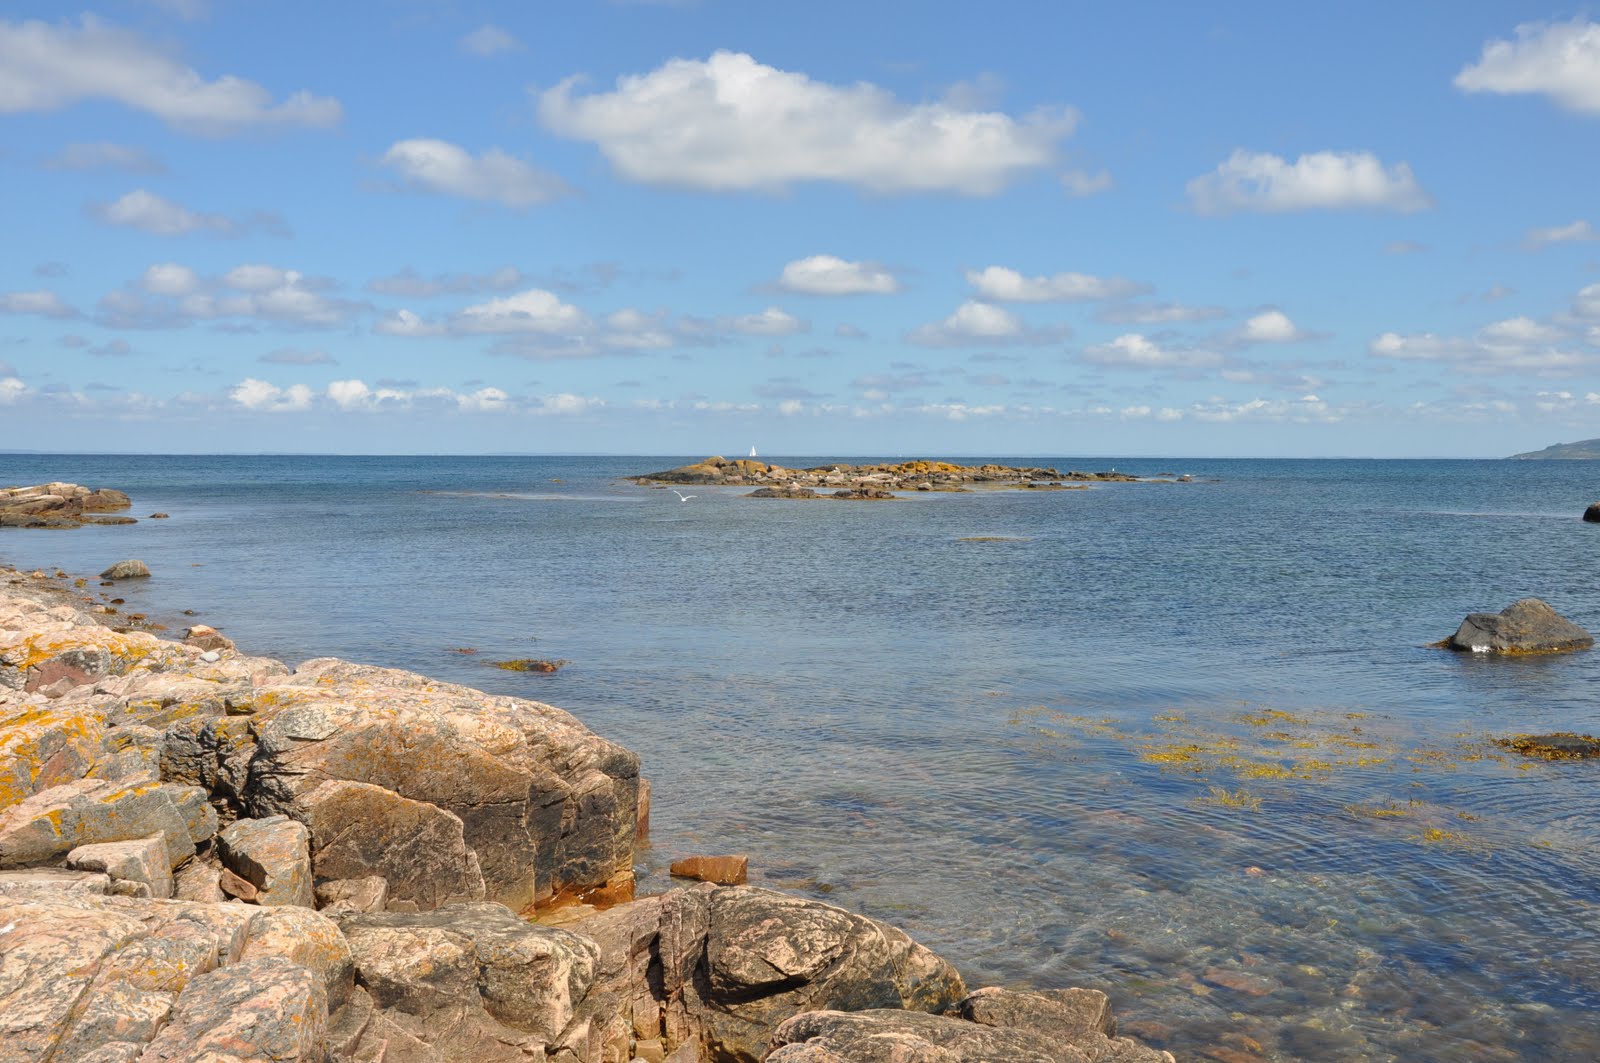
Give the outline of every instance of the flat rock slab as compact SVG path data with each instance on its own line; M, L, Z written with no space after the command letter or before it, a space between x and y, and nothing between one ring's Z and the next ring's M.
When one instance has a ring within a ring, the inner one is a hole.
M745 854L712 856L708 855L696 855L673 861L670 866L670 874L674 877L684 878L724 885L741 885L746 883L748 858Z
M1520 655L1559 653L1588 648L1595 643L1590 633L1562 617L1548 604L1536 598L1526 598L1517 601L1498 614L1479 613L1469 615L1446 643L1449 649L1466 652Z

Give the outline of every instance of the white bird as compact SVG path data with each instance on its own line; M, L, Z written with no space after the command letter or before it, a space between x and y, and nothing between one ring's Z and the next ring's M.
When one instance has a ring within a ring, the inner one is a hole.
M686 502L691 499L697 497L693 495L686 495L680 492L675 489L671 489L674 494L678 496L680 502Z

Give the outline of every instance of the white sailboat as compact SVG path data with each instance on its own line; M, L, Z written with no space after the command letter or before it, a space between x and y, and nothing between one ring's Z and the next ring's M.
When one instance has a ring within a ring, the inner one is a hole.
M752 445L749 452L749 458L753 459L757 457L757 451L756 446Z

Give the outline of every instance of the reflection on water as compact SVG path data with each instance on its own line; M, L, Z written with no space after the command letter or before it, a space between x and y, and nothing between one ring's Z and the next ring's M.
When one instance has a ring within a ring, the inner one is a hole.
M1600 531L1577 520L1595 488L1582 464L1462 462L1189 462L1184 469L1216 483L1098 486L1089 491L918 496L891 503L745 501L737 490L697 488L692 502L616 481L666 459L3 459L0 482L68 479L123 488L171 521L0 538L0 558L82 572L137 555L157 578L117 592L154 618L193 607L250 650L295 659L334 653L560 704L640 753L655 787L655 847L641 855L647 883L663 887L665 862L688 851L748 851L754 878L897 922L958 963L974 983L1100 986L1113 994L1126 1027L1191 1059L1600 1059L1596 773L1600 765L1513 761L1487 739L1510 731L1600 731L1600 653L1498 662L1426 648L1471 613L1535 593L1580 624L1600 630L1600 597L1574 575L1595 571ZM491 662L521 656L570 660L553 676L502 672ZM1116 468L1154 474L1170 465L1115 459Z

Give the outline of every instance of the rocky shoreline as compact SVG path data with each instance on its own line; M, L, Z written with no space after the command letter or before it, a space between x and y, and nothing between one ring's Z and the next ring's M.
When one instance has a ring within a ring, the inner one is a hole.
M325 657L291 667L241 653L214 629L191 628L182 642L108 626L80 580L0 569L0 1060L99 1063L239 1063L263 1061L660 1063L1050 1061L1161 1063L1174 1057L1117 1035L1106 996L1090 989L968 991L957 970L895 928L821 903L750 886L697 885L634 899L632 867L649 806L636 755L552 706Z
M130 508L132 502L125 493L114 489L94 489L71 483L52 482L46 484L5 488L0 488L0 527L39 528L71 528L89 524L136 524L134 517L106 515ZM165 514L152 514L158 518Z
M1068 489L1068 485L1114 482L1193 483L1191 476L1143 478L1113 470L1103 472L1061 471L1048 467L1015 467L990 464L971 466L925 460L873 465L832 465L796 469L749 459L728 459L714 455L691 465L629 477L630 482L648 486L748 486L758 488L745 497L794 499L827 498L862 500L893 498L893 492L967 491L979 488ZM834 489L832 494L818 495L823 489Z

